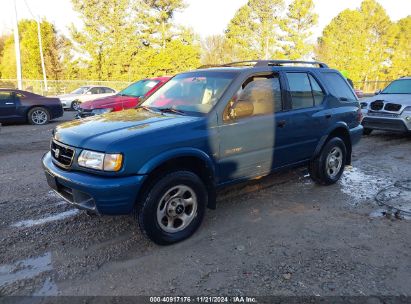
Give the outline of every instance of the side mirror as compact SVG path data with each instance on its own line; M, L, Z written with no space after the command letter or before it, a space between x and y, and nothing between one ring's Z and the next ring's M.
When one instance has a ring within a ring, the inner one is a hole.
M231 118L235 119L247 117L252 115L254 111L254 107L252 103L247 101L237 101L232 107L230 113Z
M376 92L375 90L375 95L379 95L381 92L381 90L377 90Z

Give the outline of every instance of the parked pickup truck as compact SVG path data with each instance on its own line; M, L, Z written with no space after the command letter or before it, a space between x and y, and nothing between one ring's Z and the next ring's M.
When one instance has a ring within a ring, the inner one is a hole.
M42 161L49 186L68 202L82 209L107 215L134 214L144 234L157 244L171 244L187 238L195 232L202 222L206 207L216 208L216 190L227 185L263 176L275 171L297 166L307 166L312 180L323 185L331 185L340 179L346 165L351 163L352 146L359 141L363 131L360 106L353 90L339 72L319 62L308 62L266 60L234 63L218 67L204 68L176 75L144 102L139 108L105 114L62 124L54 130L50 152L44 155Z

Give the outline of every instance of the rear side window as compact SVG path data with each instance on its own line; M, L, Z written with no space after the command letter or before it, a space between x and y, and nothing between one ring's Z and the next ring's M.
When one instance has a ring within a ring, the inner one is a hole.
M323 100L324 96L323 91L316 80L312 76L305 73L285 73L288 80L292 102L292 109L299 109L312 107L321 104Z
M335 96L341 100L351 101L355 101L357 99L356 98L349 85L343 78L340 74L332 72L328 72L323 74L330 88Z
M316 106L320 105L323 101L324 97L324 93L322 89L318 83L312 75L309 75L312 91L315 106Z

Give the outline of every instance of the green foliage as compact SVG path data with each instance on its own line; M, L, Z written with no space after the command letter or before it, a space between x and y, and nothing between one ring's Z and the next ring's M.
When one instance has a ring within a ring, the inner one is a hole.
M313 45L308 42L308 40L312 34L311 29L318 23L318 15L314 11L314 4L312 0L294 0L290 5L286 16L280 24L281 29L285 32L283 39L284 43L282 53L283 57L292 60L303 59L313 51Z
M189 69L199 65L199 47L196 42L196 38L191 29L176 26L173 22L173 17L175 12L185 7L184 1L178 0L72 0L74 8L80 15L85 25L80 31L72 27L72 36L79 51L84 59L78 62L79 69L72 71L87 79L109 80L113 79L129 81L152 76L160 76L164 73L173 74L184 69Z
M175 13L176 12L186 7L186 5L183 0L141 0L137 3L138 11L138 18L140 26L139 30L142 32L144 39L152 45L160 46L165 49L167 43L171 41L173 37L173 26L172 20Z
M406 18L397 25L391 22L383 7L374 0L364 0L359 9L353 10L345 10L332 20L329 25L325 28L322 35L319 39L316 54L319 59L340 70L348 70L350 77L354 81L383 80L395 78L410 70L410 65L409 56L410 52L409 23Z
M248 3L239 9L229 24L226 33L227 40L229 45L232 50L232 60L242 60L264 58L268 59L273 57L279 47L277 42L279 38L279 33L278 29L280 21L280 16L284 5L282 0L249 0Z
M393 43L393 46L391 52L391 66L386 71L387 74L386 79L394 79L400 76L411 76L411 15L398 21L399 22L395 25L396 33Z
M21 52L22 74L23 78L30 79L42 79L42 74L40 52L38 39L37 22L33 20L21 20L19 23L20 48ZM46 21L42 21L40 24L44 56L47 76L51 79L61 79L63 75L63 71L61 54L66 46L63 42L66 38L58 36L53 25ZM14 39L12 34L4 39L4 47L0 65L1 78L16 78L16 65Z
M232 60L232 50L228 42L227 38L223 35L213 35L205 38L202 44L202 63L206 65L215 65L220 64L227 63Z

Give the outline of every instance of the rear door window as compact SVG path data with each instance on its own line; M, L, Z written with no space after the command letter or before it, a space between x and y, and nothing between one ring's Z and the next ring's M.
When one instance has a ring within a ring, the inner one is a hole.
M355 101L357 100L349 85L343 78L340 74L333 72L324 72L323 75L325 78L331 90L335 96L341 100L346 101Z
M320 105L323 101L325 95L322 89L316 80L312 75L309 75L309 78L312 90L312 94L314 99L314 105L316 106Z
M12 93L7 91L0 91L0 100L9 100L13 99L12 97Z
M299 109L313 107L314 105L314 101L310 81L308 77L307 73L296 73L286 73L287 80L289 85L292 102L292 109Z

